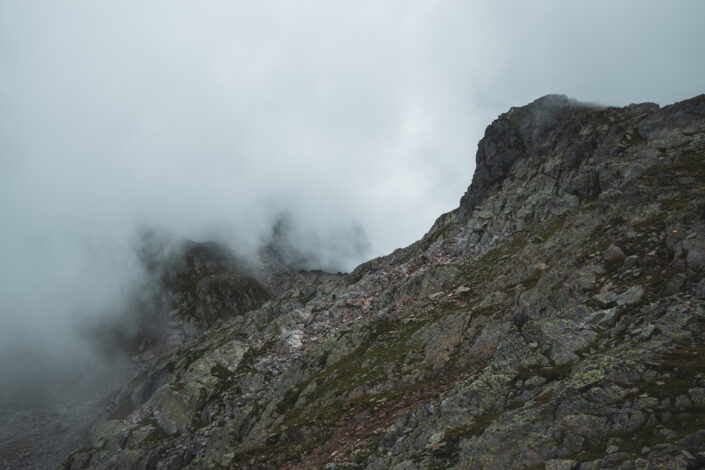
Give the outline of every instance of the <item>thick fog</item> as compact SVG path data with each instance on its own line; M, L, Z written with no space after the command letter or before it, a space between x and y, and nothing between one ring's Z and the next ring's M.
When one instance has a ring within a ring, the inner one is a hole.
M146 276L135 254L135 236L145 227L196 240L217 239L242 252L255 249L283 216L289 221L290 241L323 268L341 271L419 239L441 213L455 208L472 177L475 147L485 128L499 113L548 93L563 93L580 100L618 105L650 100L664 105L705 92L705 3L699 1L481 2L459 1L283 1L261 2L203 1L7 1L0 5L0 375L21 377L38 364L53 369L59 359L90 361L80 326L124 310Z

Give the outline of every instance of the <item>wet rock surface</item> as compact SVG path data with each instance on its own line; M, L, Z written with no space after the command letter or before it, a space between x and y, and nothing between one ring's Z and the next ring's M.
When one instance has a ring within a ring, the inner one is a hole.
M126 389L123 410L93 427L88 444L63 461L62 469L156 468L501 469L691 469L705 466L705 284L702 257L705 247L705 95L661 109L654 103L602 109L552 95L501 116L489 127L478 151L476 175L459 208L440 217L424 239L384 257L372 260L344 276L289 274L271 299L238 314L214 317L198 335L185 336L175 351L145 362L147 370Z

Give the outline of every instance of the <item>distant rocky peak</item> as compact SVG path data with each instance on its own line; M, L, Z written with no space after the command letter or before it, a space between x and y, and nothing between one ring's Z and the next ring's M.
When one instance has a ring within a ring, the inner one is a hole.
M576 111L584 109L598 109L596 105L579 102L564 95L552 94L538 99L524 107L513 108L509 111L510 119L514 120L520 135L527 148L532 149L540 146L554 130L573 115Z
M556 94L549 94L521 107L513 107L507 112L499 116L486 130L485 135L478 145L476 160L476 169L470 186L461 200L461 206L470 212L485 198L489 190L497 186L505 177L514 163L519 159L533 154L557 132L565 122L570 120L579 111L589 109L598 109L596 105L579 102L564 95Z
M200 274L214 274L225 271L239 271L240 269L232 253L222 245L215 242L205 242L201 243L186 241L184 248L184 258L189 268Z
M485 135L478 145L475 172L470 186L461 200L459 210L439 219L426 237L426 244L432 248L434 240L456 235L460 241L456 251L490 249L497 240L537 223L546 223L553 218L578 209L586 204L608 197L648 171L690 158L702 149L703 117L705 113L705 94L664 107L654 103L631 104L624 107L604 107L575 101L560 95L548 95L525 106L513 108L501 115L487 127Z

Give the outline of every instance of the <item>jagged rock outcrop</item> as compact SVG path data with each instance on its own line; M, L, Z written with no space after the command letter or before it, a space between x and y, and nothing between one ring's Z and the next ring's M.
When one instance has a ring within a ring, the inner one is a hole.
M172 351L182 346L188 339L197 337L205 330L226 319L241 315L260 306L276 294L276 290L265 287L274 273L257 270L254 264L236 256L224 246L215 242L174 241L161 234L146 232L142 237L142 244L139 252L147 273L144 294L136 296L135 306L128 315L118 318L115 325L108 325L108 333L116 337L117 347L124 349L138 362L148 362L165 352ZM105 335L105 331L98 331L97 335Z
M245 271L223 246L212 242L208 243L190 243L184 253L185 266L168 279L167 287L175 296L174 305L177 310L176 316L194 323L199 328L209 327L218 320L229 316L242 314L260 305L271 297L265 287L251 274Z
M566 131L565 126L566 121L579 119L580 111L589 110L594 107L570 99L562 95L547 95L526 106L512 109L498 118L487 128L484 138L479 142L476 160L476 168L471 185L461 200L461 205L470 213L483 201L489 191L499 187L517 160L541 156L544 148ZM571 165L583 158L585 150L579 145L573 149L566 160L567 165Z
M61 468L151 468L506 469L690 469L705 466L705 163L705 95L662 108L652 103L605 109L552 95L504 114L488 128L478 150L476 175L458 210L442 215L423 239L388 256L369 261L347 276L290 276L285 291L248 313L226 318L173 353L157 359L127 392L113 420L95 426L87 447L70 455Z

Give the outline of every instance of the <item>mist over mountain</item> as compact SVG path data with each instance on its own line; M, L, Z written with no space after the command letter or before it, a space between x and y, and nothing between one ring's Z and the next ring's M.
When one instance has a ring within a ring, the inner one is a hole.
M3 2L0 8L0 406L0 451L29 468L55 465L86 440L86 429L111 416L112 400L159 357L170 354L234 316L257 310L292 289L299 299L315 298L319 285L355 278L373 260L422 239L440 215L461 206L472 214L487 193L503 183L522 152L541 153L543 139L576 108L618 106L648 101L666 105L698 95L705 80L702 20L705 8L699 1L656 2L636 0L587 4L393 1L244 4L216 0L201 4L178 1L99 3L70 0L66 2ZM582 101L518 109L526 127L491 127L475 160L473 156L488 124L503 112L549 93L565 93ZM609 176L574 183L581 197L593 197Z
M159 238L148 237L144 246L171 309L158 329L141 328L132 358L139 375L103 399L104 419L96 418L82 444L60 465L60 469L161 468L337 468L378 470L390 468L554 469L699 468L705 464L705 370L702 362L705 314L705 94L664 107L651 102L610 108L577 102L561 95L548 95L502 114L490 124L478 145L477 170L458 208L442 215L419 241L362 264L348 274L293 270L281 260L299 261L302 250L289 250L287 223L276 223L259 267L215 242L184 242L174 256L163 257Z

